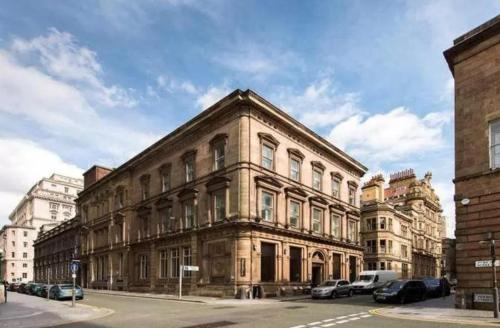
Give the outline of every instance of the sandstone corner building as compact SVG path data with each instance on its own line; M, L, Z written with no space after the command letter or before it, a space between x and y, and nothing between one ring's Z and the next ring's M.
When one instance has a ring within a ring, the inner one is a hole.
M364 166L252 91L236 90L197 116L116 169L94 166L84 174L84 189L77 200L81 230L82 285L91 288L172 293L177 292L179 275L183 274L183 291L191 294L236 297L251 290L258 290L261 296L300 291L302 287L337 278L354 280L362 268L363 248L359 241L360 217L360 179L367 170ZM181 264L199 266L200 272L179 272Z

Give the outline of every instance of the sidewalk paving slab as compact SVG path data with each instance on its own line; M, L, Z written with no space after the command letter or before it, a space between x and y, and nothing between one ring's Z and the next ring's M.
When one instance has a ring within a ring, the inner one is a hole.
M400 319L415 320L461 324L485 326L491 326L500 327L500 320L494 319L492 311L487 311L463 309L458 309L454 307L454 295L442 298L429 299L423 302L412 303L399 306L376 309L369 311L373 314L381 316Z
M77 302L75 308L71 307L71 302L49 300L35 296L31 296L8 291L7 303L0 304L0 328L20 328L51 327L66 324L97 319L114 313L109 309L95 307Z

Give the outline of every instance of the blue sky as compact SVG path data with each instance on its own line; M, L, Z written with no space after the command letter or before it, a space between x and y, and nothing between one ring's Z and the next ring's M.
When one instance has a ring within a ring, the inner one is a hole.
M433 180L450 220L449 235L453 235L453 81L442 54L458 36L498 14L500 2L447 0L423 1L228 1L167 0L163 1L58 1L36 1L2 1L0 12L0 211L0 224L7 223L7 217L24 192L38 179L55 171L76 175L95 163L115 167L234 89L251 88L351 154L370 168L369 174L414 168L420 177L428 170L433 171Z

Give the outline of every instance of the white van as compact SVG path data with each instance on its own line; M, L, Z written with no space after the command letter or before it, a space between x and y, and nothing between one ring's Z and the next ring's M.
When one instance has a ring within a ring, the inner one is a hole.
M357 293L366 293L366 292L370 293L383 285L387 282L392 280L396 280L397 278L396 272L392 271L384 270L379 271L365 271L361 272L357 280L351 284L353 291Z

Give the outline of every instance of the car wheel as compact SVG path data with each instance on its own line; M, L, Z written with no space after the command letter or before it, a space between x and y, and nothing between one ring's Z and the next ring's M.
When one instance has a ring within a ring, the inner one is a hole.
M331 295L332 300L333 299L337 298L337 294L334 290Z
M353 294L353 290L349 290L348 295L348 297L352 297L354 293Z
M400 298L400 304L405 304L406 302L406 296L404 295L403 294Z
M427 297L426 293L423 293L421 297L421 301L425 301L427 298Z

